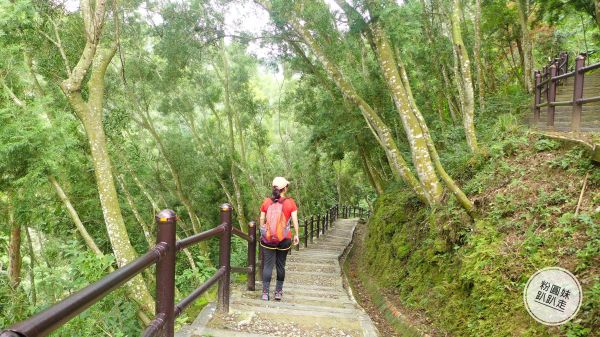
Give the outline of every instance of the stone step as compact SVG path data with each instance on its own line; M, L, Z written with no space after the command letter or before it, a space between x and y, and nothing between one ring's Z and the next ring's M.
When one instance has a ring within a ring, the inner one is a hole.
M266 305L262 300L251 301L245 300L246 301L237 302L233 301L230 306L230 310L237 312L253 312L276 316L276 315L287 316L291 317L296 316L325 317L334 318L342 320L353 320L357 317L356 308L338 308L326 306L321 306L301 304L294 304L283 302L268 301Z
M324 266L320 266L308 264L304 264L300 265L299 263L289 264L291 265L286 266L286 272L308 272L331 273L335 273L340 274L341 272L340 268L335 266L326 265Z
M257 297L242 297L236 296L231 298L231 306L256 306L268 308L283 308L304 310L305 307L323 308L324 311L339 309L347 309L351 311L357 308L351 301L341 302L337 302L337 300L328 299L309 298L298 296L294 296L288 295L284 290L284 296L282 301L276 301L272 299L273 294L271 292L271 301L265 301Z
M319 264L328 264L330 265L337 264L337 257L335 258L324 258L303 256L299 256L295 255L297 256L289 256L287 259L287 263L286 267L287 269L287 265L291 265L298 262L307 263L313 262Z
M354 320L347 318L296 315L292 316L283 312L277 313L270 312L266 313L258 311L236 312L235 311L228 315L219 315L210 323L209 328L222 330L224 329L236 331L251 331L256 334L262 334L267 336L304 337L330 337L351 336L356 337L369 335L364 334L361 328L361 321Z
M284 288L288 291L292 291L294 289L299 289L317 292L321 292L324 295L328 293L343 293L343 289L334 286L320 285L311 285L294 282L289 282L286 280L284 284ZM256 281L256 289L262 289L262 281Z
M314 239L308 248L303 247L298 251L292 250L287 259L283 301L265 301L261 300L262 290L261 278L257 276L256 291L246 291L244 285L238 284L233 285L230 301L230 314L215 313L214 306L205 308L193 324L182 329L194 329L193 334L185 333L178 333L178 337L202 336L261 337L377 337L378 333L371 320L343 287L340 267L338 259L350 243L353 232L358 219L339 219L326 234ZM274 267L270 290L273 292L277 273Z
M283 303L294 303L299 304L303 303L313 305L337 307L342 307L355 304L347 297L345 298L341 296L333 298L324 297L314 293L302 292L289 292L288 289L284 288L283 297ZM257 300L262 301L261 296L262 296L261 292L244 292L239 294L235 294L232 298L240 301L247 300ZM272 290L270 296L273 296Z
M210 328L204 327L205 328L200 328L196 330L191 333L190 337L276 337L276 335L266 334L257 334L231 330L219 329Z
M347 301L349 298L348 294L340 289L331 288L331 289L326 291L320 290L315 290L310 287L306 286L290 286L287 282L284 286L284 296L301 297L313 298L317 298L326 300ZM260 298L262 294L262 285L257 286L255 291L239 291L239 297L243 297ZM274 289L273 285L271 287L271 293Z
M294 261L301 262L296 260L307 259L304 262L312 261L309 259L321 259L330 263L336 263L339 257L342 253L340 250L339 252L333 251L313 251L309 252L306 252L298 254L294 257Z

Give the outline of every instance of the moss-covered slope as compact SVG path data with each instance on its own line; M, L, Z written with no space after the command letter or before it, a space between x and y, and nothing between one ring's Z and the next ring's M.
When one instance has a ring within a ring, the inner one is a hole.
M480 220L473 222L449 199L450 207L431 210L418 203L415 197L399 188L377 198L373 215L369 222L362 260L362 269L400 306L425 313L435 327L453 336L599 336L600 326L600 167L594 166L582 149L529 135L523 131L515 131L508 136L493 143L486 155L448 164L482 214ZM558 266L568 269L578 277L584 290L583 305L576 318L563 327L545 327L531 318L523 305L522 292L529 277L537 270L548 266ZM583 183L587 178L587 185L580 203L579 214L575 214Z

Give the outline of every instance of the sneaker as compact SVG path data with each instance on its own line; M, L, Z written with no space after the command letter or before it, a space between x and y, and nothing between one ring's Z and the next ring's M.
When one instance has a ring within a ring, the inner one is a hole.
M262 300L267 301L271 300L270 299L269 296L268 291L263 291L262 298Z
M277 301L281 301L282 297L282 290L276 290L274 294L274 299Z

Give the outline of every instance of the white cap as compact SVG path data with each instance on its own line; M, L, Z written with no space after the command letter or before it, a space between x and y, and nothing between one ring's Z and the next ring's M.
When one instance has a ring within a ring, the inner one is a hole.
M282 189L289 185L289 181L287 180L283 177L275 177L272 184L273 187L277 187L278 189Z

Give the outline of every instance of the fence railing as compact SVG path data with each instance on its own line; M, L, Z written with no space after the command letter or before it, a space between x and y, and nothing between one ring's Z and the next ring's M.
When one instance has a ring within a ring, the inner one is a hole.
M533 107L534 123L536 126L540 118L541 108L546 107L547 117L547 126L554 127L555 115L555 106L572 106L571 117L571 131L580 132L581 124L581 119L582 105L600 101L600 96L583 98L585 73L600 68L600 63L585 66L586 54L580 54L575 60L574 68L569 72L569 58L567 53L563 52L540 71L535 71L535 95ZM556 101L557 87L566 83L566 79L574 76L573 87L573 100Z
M156 216L157 230L157 244L148 252L135 260L43 311L24 321L20 322L1 332L0 337L33 337L46 336L66 323L71 319L152 265L156 264L156 299L155 316L141 336L147 337L160 335L170 337L174 336L174 320L197 298L218 282L218 311L229 312L230 272L242 271L248 274L248 290L254 290L255 284L249 282L254 279L256 262L256 227L254 222L248 223L249 235L232 226L232 208L228 203L220 206L220 225L214 228L176 242L176 214L171 210L163 210ZM174 303L175 295L175 277L176 253L182 249L217 236L220 238L219 251L219 267L213 276L207 280L189 295L178 303ZM232 233L248 241L248 268L232 268L230 262Z
M217 310L225 313L229 313L230 283L230 274L234 272L247 274L247 290L255 291L257 232L256 225L253 221L248 224L248 234L232 226L232 206L224 203L220 208L220 225L211 229L178 241L176 239L176 229L177 215L171 210L164 210L156 215L157 231L157 244L146 253L128 264L39 313L0 332L0 337L40 337L48 335L128 281L153 265L156 265L156 298L155 317L140 336L146 337L157 336L174 337L174 320L191 304L211 287L218 282ZM215 273L194 291L178 303L175 303L175 279L176 255L178 251L214 237L219 237L219 267ZM318 214L315 228L314 216L310 216L310 222L304 219L304 243L307 248L309 236L312 244L314 234L318 236L325 233L339 216L346 217L371 213L355 206L336 206L328 209L323 216ZM247 267L232 267L230 263L231 259L231 240L233 234L248 242Z
M370 216L370 210L364 209L357 206L341 205L335 205L327 210L324 214L311 215L310 217L305 218L300 227L304 229L304 234L302 240L304 244L304 247L308 247L309 241L312 245L315 237L318 238L326 232L339 217L340 215L344 218L349 218L351 215L355 217ZM296 250L300 250L300 245L296 246Z

